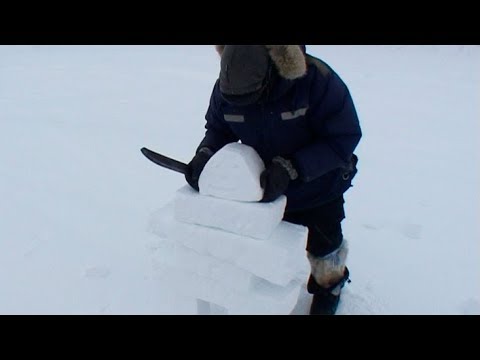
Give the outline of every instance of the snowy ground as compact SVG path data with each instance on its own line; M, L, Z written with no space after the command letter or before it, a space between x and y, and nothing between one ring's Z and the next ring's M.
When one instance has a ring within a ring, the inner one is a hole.
M172 198L173 192L184 184L182 176L156 167L143 158L138 149L145 145L188 162L203 134L204 115L218 70L218 58L211 46L0 46L0 281L0 314L193 314L197 303L172 293L155 279L151 260L157 238L148 231L148 217ZM480 48L475 46L310 46L308 51L330 63L348 83L357 105L365 136L357 152L361 161L356 185L347 196L347 218L343 226L351 248L349 268L353 282L346 288L339 314L480 314L480 153L477 148L480 143ZM299 312L308 305L308 297L300 299Z

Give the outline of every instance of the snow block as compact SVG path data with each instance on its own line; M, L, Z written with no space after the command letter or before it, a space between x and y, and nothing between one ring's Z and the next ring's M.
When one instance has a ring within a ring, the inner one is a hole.
M277 285L286 286L292 279L305 277L309 270L309 266L305 249L308 232L306 227L283 222L277 227L270 238L264 241L259 241L255 239L207 227L179 222L174 219L172 224L165 229L168 238L179 242L185 246L201 254L214 257L239 267Z
M189 186L185 186L177 191L174 201L175 207L174 215L176 220L187 223L211 227L230 232L263 240L268 239L272 234L275 228L279 225L283 218L287 200L285 196L281 197L274 202L268 203L263 203L239 202L201 195Z
M302 287L300 281L293 281L285 287L280 287L274 291L270 291L263 289L258 292L258 287L254 288L247 292L240 292L236 290L227 290L218 282L212 279L202 276L195 272L187 272L160 262L155 265L155 278L162 282L162 287L168 287L180 294L215 304L226 309L230 315L275 315L290 314L296 304L300 291Z
M224 261L208 256L200 254L189 248L184 246L180 243L169 240L164 240L156 244L155 253L152 259L155 268L158 264L163 264L179 270L192 273L196 273L201 276L216 281L225 289L229 291L234 290L245 292L249 290L251 286L252 274L247 271Z
M227 309L216 304L204 301L205 300L197 299L197 315L228 315L228 313Z
M238 143L231 143L219 150L209 161L202 172L199 181L200 194L230 200L238 201L257 202L263 198L263 190L260 185L260 176L265 168L265 164L258 154L252 147Z
M167 233L166 229L171 226L172 226L174 218L175 203L173 199L161 208L157 210L152 214L151 214L149 219L147 228L148 232L152 233L159 237L163 238L167 238Z

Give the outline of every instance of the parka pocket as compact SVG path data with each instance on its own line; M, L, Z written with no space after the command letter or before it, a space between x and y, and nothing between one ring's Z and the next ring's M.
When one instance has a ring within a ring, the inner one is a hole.
M357 165L358 163L358 157L353 154L351 162L349 167L345 168L336 169L337 173L335 179L332 186L332 194L342 194L348 190L352 186L352 182L356 175L358 171Z

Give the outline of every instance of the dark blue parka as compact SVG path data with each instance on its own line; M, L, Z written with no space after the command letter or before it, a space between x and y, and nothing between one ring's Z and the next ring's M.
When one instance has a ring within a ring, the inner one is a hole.
M275 45L269 47L286 47L285 51L298 50L290 47L298 47L302 57L278 58L284 55L282 51L275 53L275 48L269 52L280 75L266 102L246 106L235 106L225 100L220 92L218 80L214 87L206 117L206 135L199 147L208 147L216 152L228 143L239 141L254 148L267 166L276 155L291 159L299 174L299 178L291 183L287 191L287 211L303 210L317 207L340 196L348 190L357 171L357 157L353 154L362 136L359 122L352 98L346 85L330 66L318 59L306 54L304 46L298 45ZM290 69L299 64L289 64L288 61L303 61L306 73L299 77L289 74Z

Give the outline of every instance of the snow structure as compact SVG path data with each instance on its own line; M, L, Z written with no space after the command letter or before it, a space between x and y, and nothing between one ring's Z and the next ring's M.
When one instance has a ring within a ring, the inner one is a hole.
M154 268L158 278L176 292L197 299L198 314L262 315L291 314L302 292L309 272L309 266L305 251L308 228L282 221L287 201L285 195L271 203L260 203L263 191L260 186L259 179L265 165L253 148L237 143L227 145L213 156L205 168L199 182L200 194L187 185L176 191L173 201L152 215L150 228L153 233L163 238L158 245L154 258Z

